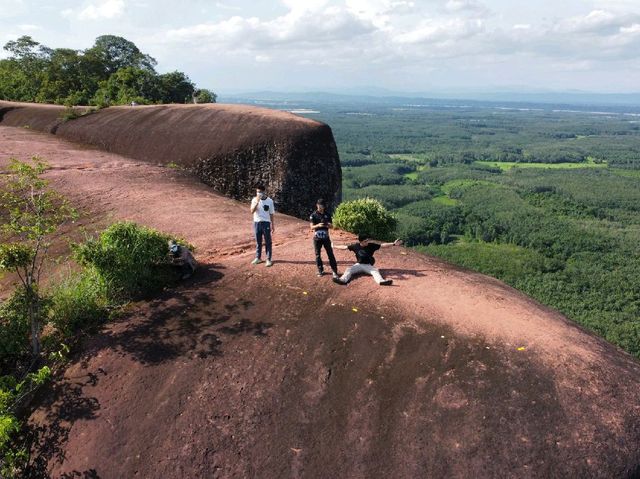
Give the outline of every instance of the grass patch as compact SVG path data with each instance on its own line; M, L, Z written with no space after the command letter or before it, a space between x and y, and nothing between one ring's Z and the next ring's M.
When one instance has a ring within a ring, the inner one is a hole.
M54 285L51 291L51 322L63 337L73 336L82 329L88 329L104 322L108 317L108 309L110 305L107 284L94 268L89 267L80 272L69 273L60 281Z
M409 172L411 173L407 173L403 176L407 179L413 181L417 181L418 179L418 172Z
M484 161L476 161L474 164L495 168L499 168L503 171L507 171L516 168L521 168L526 169L530 168L547 169L572 169L595 168L606 168L609 166L605 163L597 163L590 158L587 162L575 163L534 163L512 162Z
M426 163L427 161L426 156L419 154L390 154L388 155L391 159L409 162Z
M442 196L438 196L433 198L432 201L435 203L447 206L455 206L459 204L459 200L454 199L444 195Z

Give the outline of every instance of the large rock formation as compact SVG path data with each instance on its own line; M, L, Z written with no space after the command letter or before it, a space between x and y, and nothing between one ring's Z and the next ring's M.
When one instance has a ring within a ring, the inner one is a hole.
M240 105L179 105L114 107L87 114L74 119L62 120L65 109L59 106L0 102L0 125L24 127L55 134L65 139L156 164L176 164L192 171L204 182L223 194L239 200L246 200L254 195L256 183L261 182L267 186L280 211L299 217L306 217L318 198L325 198L336 203L340 200L341 172L337 150L331 129L325 124L284 112Z
M23 159L40 152L53 166L47 177L75 206L92 214L80 220L90 229L97 221L134 220L187 239L195 245L203 268L193 279L150 302L133 305L125 315L85 341L64 372L43 395L29 422L36 434L33 444L33 477L174 478L507 478L640 478L640 364L635 358L500 282L409 250L388 247L378 253L378 265L395 285L378 288L369 277L358 278L344 288L316 276L307 223L281 214L273 268L251 266L252 245L246 204L227 199L179 171L75 146L51 136L0 126L0 169L11 155ZM354 259L348 251L336 251L341 271ZM335 230L333 240L346 243L352 236Z

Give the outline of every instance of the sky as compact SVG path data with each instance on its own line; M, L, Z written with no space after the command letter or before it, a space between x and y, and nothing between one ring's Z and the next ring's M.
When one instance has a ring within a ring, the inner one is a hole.
M277 1L133 0L0 0L0 43L28 34L48 47L89 48L97 36L105 34L120 35L136 43L140 49L158 59L158 72L185 71L200 87L210 88L220 94L267 90L284 91L325 91L350 92L374 88L405 92L583 91L609 93L640 92L640 0L283 0Z

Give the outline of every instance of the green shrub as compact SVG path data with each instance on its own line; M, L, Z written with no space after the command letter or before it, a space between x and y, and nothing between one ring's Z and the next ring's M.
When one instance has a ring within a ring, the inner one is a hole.
M60 115L60 119L65 122L68 121L76 119L82 116L81 111L70 106L67 106L64 110Z
M23 288L18 288L12 295L0 305L0 369L5 370L12 370L16 363L29 355L30 323L29 319L25 312L27 302Z
M158 291L175 279L176 274L167 257L167 242L171 237L150 228L144 227L131 222L120 222L112 225L96 239L89 239L83 244L74 246L75 257L82 265L95 267L96 271L108 287L110 297L115 299L134 298L148 295Z
M87 267L82 272L70 274L52 287L50 292L51 304L50 321L63 336L67 337L76 334L79 330L92 327L104 321L108 314L108 288L105 279L92 267Z
M49 367L45 366L33 373L27 374L23 380L19 381L14 376L0 376L0 477L5 478L23 477L23 469L28 459L28 450L26 446L16 443L16 437L20 431L22 425L16 415L16 411L37 389L51 378L51 371Z
M377 200L370 198L365 198L341 203L337 208L333 216L334 223L338 228L358 234L362 233L374 238L382 240L391 240L396 227L397 221L394 215L386 210L386 208Z

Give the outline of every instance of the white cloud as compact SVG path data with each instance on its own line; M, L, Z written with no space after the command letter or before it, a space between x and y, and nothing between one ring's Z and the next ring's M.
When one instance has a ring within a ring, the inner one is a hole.
M19 16L26 11L26 6L24 0L0 0L0 19L5 18L10 18Z
M536 0L530 3L507 0L183 0L176 15L176 0L60 0L54 3L37 0L0 0L0 35L12 40L27 32L46 45L85 48L109 26L111 32L128 38L160 61L159 70L177 69L212 78L212 65L203 58L216 58L216 72L231 79L236 71L244 71L248 83L261 84L271 73L274 85L298 77L303 85L308 81L375 83L379 77L400 84L413 78L439 78L443 81L473 82L477 72L487 78L511 78L514 83L526 83L529 79L544 83L554 77L581 82L589 77L607 78L636 85L640 62L640 0ZM73 29L62 18L72 20ZM253 74L258 67L261 75Z
M89 4L78 13L77 18L80 20L89 20L112 19L119 17L124 13L125 7L124 0L104 0L95 3Z
M424 21L413 30L409 32L396 36L393 40L399 43L409 44L426 43L440 43L452 40L460 40L480 33L484 31L484 22L480 20L453 19L445 21L432 20Z
M235 16L223 21L212 23L204 23L168 31L165 36L170 40L183 42L196 41L205 41L212 45L224 45L229 48L258 50L279 45L296 45L300 48L311 45L318 45L348 40L375 30L373 25L359 18L344 8L327 5L327 0L317 0L301 3L287 0L291 5L289 12L272 20L263 20L257 17L247 17Z
M29 24L21 24L16 27L21 31L24 32L32 32L40 30L42 30L42 28L37 25Z
M586 15L573 17L561 22L557 26L557 30L569 33L614 33L621 28L639 18L638 15L631 15L619 13L615 13L605 10L594 10Z

